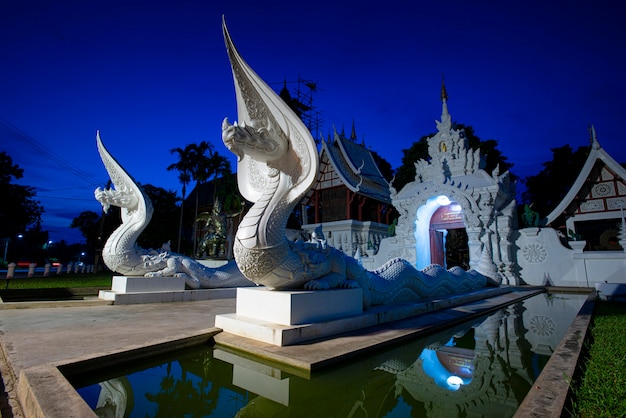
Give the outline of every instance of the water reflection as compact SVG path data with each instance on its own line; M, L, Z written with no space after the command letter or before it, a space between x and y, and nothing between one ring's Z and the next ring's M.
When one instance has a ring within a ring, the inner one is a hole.
M350 364L316 374L306 379L255 361L219 347L195 350L157 364L138 365L115 376L102 377L97 384L75 381L78 391L99 416L132 417L226 417L230 416L245 417L308 417L331 416L347 417L444 416L512 416L585 300L585 296L544 294L511 305L492 314Z

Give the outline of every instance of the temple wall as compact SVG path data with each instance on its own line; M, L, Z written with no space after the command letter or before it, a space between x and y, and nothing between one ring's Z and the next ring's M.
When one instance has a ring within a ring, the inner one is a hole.
M626 253L622 251L603 251L583 252L585 241L569 241L571 249L564 246L553 228L526 228L520 230L515 243L517 264L519 269L517 273L520 279L520 284L584 287L595 287L595 283L626 283Z
M317 227L321 226L326 240L327 244L336 248L349 256L354 257L358 249L363 259L370 258L377 252L380 244L383 239L389 236L389 226L385 224L369 221L344 220L337 221L302 225L302 231L310 235Z

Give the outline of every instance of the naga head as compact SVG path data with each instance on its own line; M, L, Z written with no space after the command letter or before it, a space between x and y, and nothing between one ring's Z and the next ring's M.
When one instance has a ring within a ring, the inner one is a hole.
M245 122L230 124L227 117L222 122L222 139L226 147L237 156L240 162L244 154L249 156L255 160L263 162L267 162L274 161L284 156L289 148L289 142L279 129L274 129L273 125L269 119L265 125L256 120L252 120L250 124L246 126Z

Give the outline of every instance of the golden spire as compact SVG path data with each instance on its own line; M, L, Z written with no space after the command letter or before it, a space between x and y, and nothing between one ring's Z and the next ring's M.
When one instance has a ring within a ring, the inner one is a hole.
M442 72L442 79L441 94L441 98L442 102L447 101L448 97L447 92L445 86L444 78L444 74Z

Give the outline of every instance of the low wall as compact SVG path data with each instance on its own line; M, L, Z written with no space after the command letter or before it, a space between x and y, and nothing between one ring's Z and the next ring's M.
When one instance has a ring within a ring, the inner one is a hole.
M598 283L626 283L626 251L590 251L584 252L585 241L569 241L570 249L563 245L556 231L551 228L525 228L520 231L515 243L517 248L516 258L519 268L518 275L520 279L520 284L566 286L593 288Z

